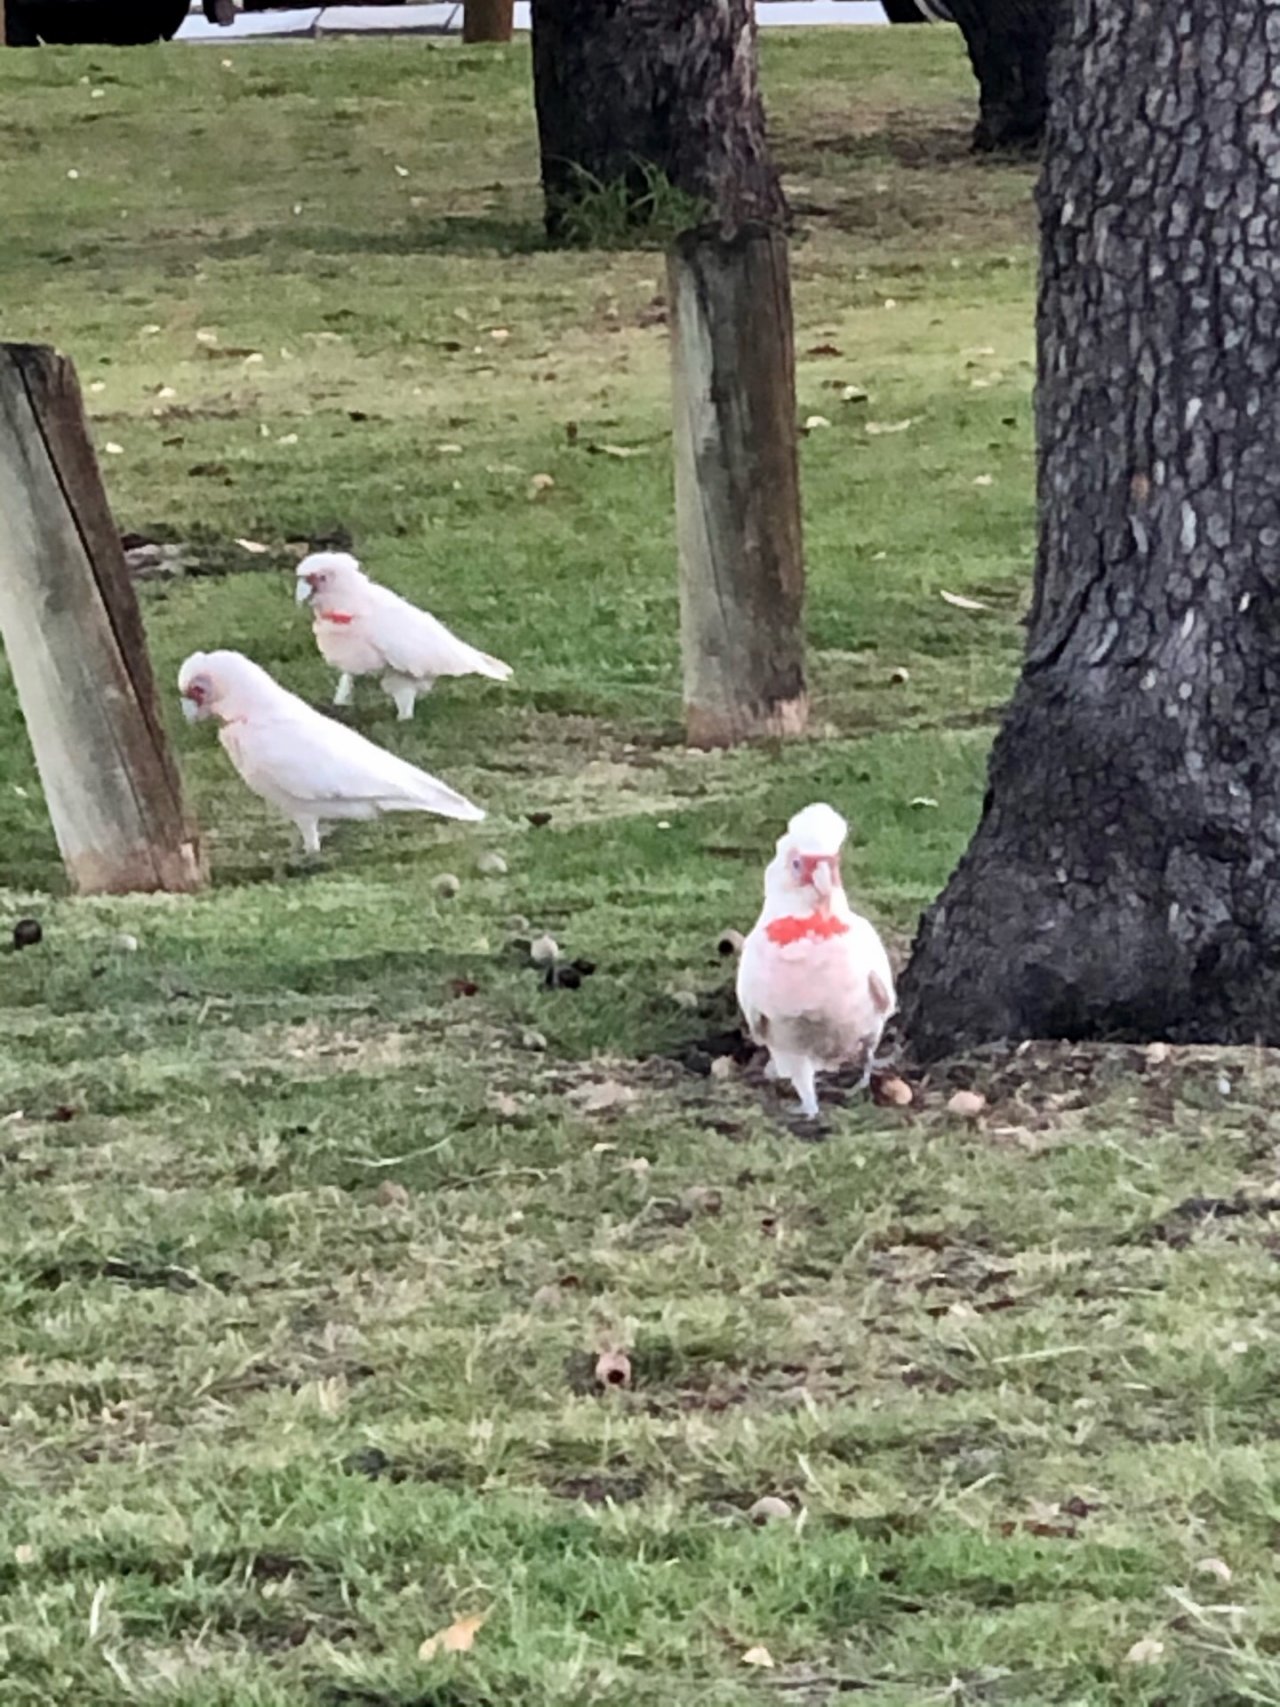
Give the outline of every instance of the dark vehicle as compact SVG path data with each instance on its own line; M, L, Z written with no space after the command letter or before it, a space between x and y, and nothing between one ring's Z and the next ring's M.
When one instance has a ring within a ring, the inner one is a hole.
M5 42L11 46L34 46L44 42L52 44L93 43L107 45L138 45L172 38L188 16L189 0L7 0L4 10Z
M190 0L8 0L4 10L5 40L11 46L36 46L42 42L53 44L139 45L173 38L191 11ZM953 21L944 0L880 0L890 24L918 24ZM203 0L204 15L212 21L229 24L235 15L232 0ZM299 0L241 0L241 8L249 13L282 9Z

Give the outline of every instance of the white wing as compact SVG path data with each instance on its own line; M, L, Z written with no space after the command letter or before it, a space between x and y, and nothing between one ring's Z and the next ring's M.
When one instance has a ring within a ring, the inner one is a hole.
M299 702L271 716L264 714L239 727L229 726L234 739L228 746L247 784L314 805L322 818L325 801L364 802L378 811L423 810L462 820L477 821L485 817L483 811L445 783Z
M512 674L511 667L462 641L434 616L417 608L387 588L371 584L366 595L367 611L365 622L369 636L392 670L414 679L476 674L503 681Z

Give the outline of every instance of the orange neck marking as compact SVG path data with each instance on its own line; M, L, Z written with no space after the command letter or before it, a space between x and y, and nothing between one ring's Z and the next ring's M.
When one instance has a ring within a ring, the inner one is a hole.
M784 916L771 921L766 928L766 936L773 943L785 946L810 937L825 940L847 933L849 926L839 918L829 914L820 914L815 912L805 916Z
M355 619L351 613L336 611L332 612L321 612L317 614L319 620L340 625L350 625Z

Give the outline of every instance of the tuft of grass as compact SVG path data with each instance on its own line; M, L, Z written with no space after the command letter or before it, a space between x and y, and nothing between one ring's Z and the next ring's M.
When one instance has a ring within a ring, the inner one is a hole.
M765 92L792 205L800 419L826 418L802 437L813 732L785 749L698 756L680 738L665 308L652 253L543 247L527 52L415 41L0 55L0 322L5 336L51 339L77 360L120 524L183 545L187 573L139 589L169 713L177 664L194 646L238 645L320 703L333 687L290 596L291 548L316 535L349 538L374 572L516 667L513 683L444 682L403 727L374 687L359 693L358 725L484 802L487 823L347 825L310 875L295 869L285 828L244 794L207 728L171 728L213 854L214 886L201 899L68 899L11 683L0 666L0 922L37 914L45 941L0 963L0 1672L5 1706L446 1707L965 1701L1005 1707L1216 1707L1279 1699L1273 1427L1276 1063L1266 1052L1032 1049L938 1068L906 1113L829 1093L826 1142L802 1143L754 1073L710 1076L713 1038L732 1023L732 971L714 947L723 927L749 925L777 828L808 799L829 797L855 821L847 878L899 954L973 826L991 732L1016 669L1033 547L1031 175L969 156L973 87L954 31L768 32ZM597 969L578 990L548 989L521 945L542 929ZM424 1636L487 1612L471 1652L418 1659ZM975 1083L991 1098L980 1125L949 1121L946 1097ZM632 1385L598 1392L596 1356L625 1348ZM750 1511L767 1494L791 1515L758 1525Z
M561 198L556 209L562 241L571 246L600 250L642 247L665 248L680 234L705 220L708 203L672 184L667 174L651 162L636 158L622 175L607 183L578 164L573 167L573 188Z

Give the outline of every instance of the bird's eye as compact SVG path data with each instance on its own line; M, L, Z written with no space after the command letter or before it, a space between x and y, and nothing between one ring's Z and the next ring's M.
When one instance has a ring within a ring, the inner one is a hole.
M793 873L798 877L802 875L803 869L803 863L801 857L797 855L793 857L791 862Z

